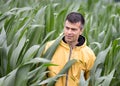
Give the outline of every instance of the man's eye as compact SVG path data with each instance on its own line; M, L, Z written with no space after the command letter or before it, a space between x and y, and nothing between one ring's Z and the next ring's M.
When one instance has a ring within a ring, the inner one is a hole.
M71 30L76 31L78 29L73 29Z
M65 28L68 30L71 28L67 27Z

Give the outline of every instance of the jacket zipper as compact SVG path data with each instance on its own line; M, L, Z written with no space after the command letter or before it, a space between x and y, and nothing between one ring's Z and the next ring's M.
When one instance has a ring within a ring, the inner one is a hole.
M66 79L65 86L68 86L68 70L66 74ZM72 52L72 48L73 47L69 46L70 47L70 51L68 61L70 60Z

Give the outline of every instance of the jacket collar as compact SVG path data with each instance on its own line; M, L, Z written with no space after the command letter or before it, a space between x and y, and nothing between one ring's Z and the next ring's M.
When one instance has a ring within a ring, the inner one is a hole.
M85 42L85 37L81 35L80 35L78 39L78 44L75 46L82 46ZM65 42L65 37L62 38L63 42L67 44L66 40Z
M80 35L78 41L80 42L76 45L75 49L79 49L78 50L81 48L86 46L86 44L85 37ZM63 37L60 43L60 45L68 49L70 49L69 45L68 45L64 39L64 37Z

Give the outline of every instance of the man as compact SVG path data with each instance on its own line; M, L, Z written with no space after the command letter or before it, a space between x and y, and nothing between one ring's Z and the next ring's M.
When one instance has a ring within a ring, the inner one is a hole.
M96 57L95 56L92 50L86 45L86 41L84 36L82 36L84 23L85 23L84 17L79 13L75 12L71 12L71 13L67 15L64 26L64 36L56 50L53 56L51 61L53 64L57 64L59 66L51 66L48 68L50 71L49 76L52 77L59 73L60 71L68 61L68 60L75 59L77 60L77 62L73 64L71 68L69 70L67 74L66 72L66 76L63 76L59 78L56 82L55 86L77 86L79 85L80 73L82 69L85 73L85 78L86 80L89 76L89 72L93 65ZM45 51L46 50L47 50L54 41L52 41L47 43Z

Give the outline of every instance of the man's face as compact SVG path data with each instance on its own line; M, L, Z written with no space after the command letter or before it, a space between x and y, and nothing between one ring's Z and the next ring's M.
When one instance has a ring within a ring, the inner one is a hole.
M81 25L80 27L81 23L80 22L74 23L72 23L67 20L66 19L64 27L64 31L65 41L68 43L77 43L78 41L79 35L81 35L83 31L83 29L80 29Z

